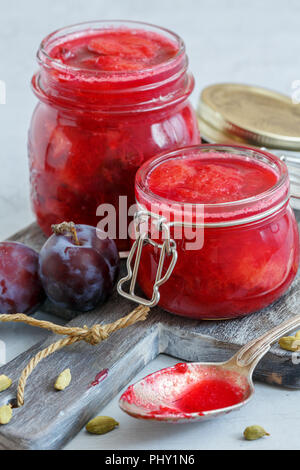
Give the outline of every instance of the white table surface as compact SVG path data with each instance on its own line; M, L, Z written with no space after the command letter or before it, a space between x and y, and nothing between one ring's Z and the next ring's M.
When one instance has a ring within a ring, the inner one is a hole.
M290 94L293 80L300 80L299 58L300 40L300 2L296 0L212 0L77 0L13 0L0 3L0 79L6 82L8 102L0 107L0 239L7 237L33 220L28 197L29 192L26 147L27 131L32 111L36 101L29 87L30 79L36 68L35 54L40 41L47 33L65 25L88 20L121 18L147 21L173 29L185 39L190 60L190 65L196 79L196 88L191 101L196 104L200 90L205 86L215 82L230 81L261 85ZM242 410L215 421L190 425L165 425L160 423L140 422L123 414L118 408L117 399L98 413L114 416L120 423L120 428L104 436L92 436L83 431L65 448L70 449L289 449L300 449L300 410L299 406L300 392L257 384L257 393L252 402ZM20 325L1 325L0 339L6 341L8 361L37 341L45 334L41 330ZM263 426L271 433L270 437L253 442L245 442L242 438L242 431L246 426L257 423ZM176 360L166 356L160 356L142 372L140 376L165 366L175 364Z

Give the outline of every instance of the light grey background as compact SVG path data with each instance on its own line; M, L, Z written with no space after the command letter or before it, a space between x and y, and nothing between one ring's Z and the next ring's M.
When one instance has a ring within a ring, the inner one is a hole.
M300 47L300 0L294 0L25 0L0 0L0 79L7 83L7 104L0 106L0 240L34 220L30 210L26 144L29 122L36 101L30 89L30 79L36 68L35 53L42 38L59 27L78 22L99 19L127 19L147 21L172 29L181 35L185 40L192 70L196 79L196 88L191 101L196 104L201 88L215 82L230 81L261 85L290 95L292 81L300 79L299 55ZM262 448L277 449L300 448L299 435L299 393L258 384L256 397L247 408L214 422L198 425L166 426L159 423L142 423L126 416L117 409L117 399L101 412L112 415L121 422L120 429L103 437L88 436L83 430L67 448L114 449L179 449ZM0 339L7 343L7 356L9 360L45 334L38 330L18 325L2 325ZM273 436L249 444L241 439L241 434L245 426L255 423L265 426ZM147 368L148 372L173 363L174 359L159 357Z
M33 220L30 209L29 196L26 140L30 119L36 100L30 89L30 79L37 66L35 56L39 44L45 35L56 29L69 24L96 19L114 19L119 18L148 21L174 30L184 38L190 60L190 66L196 78L196 87L192 99L196 103L201 89L208 84L223 81L233 81L261 85L290 94L292 81L300 78L299 56L300 44L300 0L78 0L0 0L0 80L5 80L7 87L7 104L0 107L0 239Z

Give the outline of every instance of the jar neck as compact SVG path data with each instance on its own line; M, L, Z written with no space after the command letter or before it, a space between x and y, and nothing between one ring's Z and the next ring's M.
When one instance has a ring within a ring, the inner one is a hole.
M259 151L249 148L238 146L206 145L187 147L147 161L139 170L136 177L136 195L137 203L151 213L162 216L169 222L195 223L209 227L227 227L248 224L262 220L286 209L289 203L289 179L286 165L275 156L266 152ZM167 159L172 159L184 155L213 151L222 152L226 157L226 153L241 155L245 158L255 159L271 167L277 176L277 182L273 187L262 193L247 199L218 204L197 204L172 201L158 196L151 192L147 185L147 178L152 168Z
M194 78L188 71L188 59L184 51L170 63L162 64L146 70L133 73L116 74L112 72L102 73L69 68L60 64L43 53L40 48L38 55L40 67L39 71L33 76L32 83L33 90L37 97L42 101L55 106L65 108L74 108L104 113L122 113L141 112L159 110L185 101L193 91L194 85Z
M154 203L150 204L148 200L143 200L137 191L137 213L147 213L150 219L159 220L159 219L163 220L171 227L209 228L224 228L247 225L268 220L274 216L285 213L290 206L289 203L289 195L284 199L278 202L278 204L267 209L261 212L255 212L244 217L230 218L221 217L213 219L209 217L205 210L205 204L201 209L189 206L178 205L174 206L158 204Z

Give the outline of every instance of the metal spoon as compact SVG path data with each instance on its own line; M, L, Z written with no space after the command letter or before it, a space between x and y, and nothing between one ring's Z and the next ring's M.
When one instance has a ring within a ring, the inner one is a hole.
M206 420L238 409L247 404L254 394L254 387L252 379L253 372L260 359L269 351L271 344L300 325L300 314L281 324L258 338L253 340L240 349L230 360L220 363L193 363L181 364L155 372L129 387L121 397L119 403L121 409L128 414L139 419L156 420L170 422L186 422ZM176 402L191 390L191 386L200 383L205 377L225 380L238 386L243 392L241 401L234 405L209 411L182 412L179 407L176 411Z

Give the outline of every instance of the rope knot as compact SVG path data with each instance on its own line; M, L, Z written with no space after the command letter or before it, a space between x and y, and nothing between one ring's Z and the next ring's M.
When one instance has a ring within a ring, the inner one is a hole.
M105 329L106 328L99 325L95 325L88 329L84 339L86 342L92 345L96 345L100 343L102 341L107 339L109 335L106 331Z
M84 341L92 345L97 345L102 341L107 339L109 335L120 329L128 327L140 321L144 321L150 309L141 305L126 316L119 319L113 322L102 326L97 324L90 328L86 326L82 328L77 327L57 325L48 321L38 320L21 313L13 314L0 314L0 322L21 322L30 325L46 329L56 334L67 336L51 344L44 349L40 351L34 356L23 370L19 380L17 394L17 405L21 407L24 403L24 396L26 383L28 378L40 361L66 346L82 341Z

